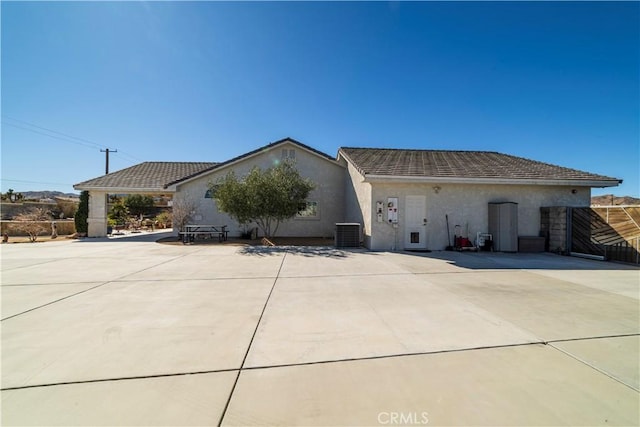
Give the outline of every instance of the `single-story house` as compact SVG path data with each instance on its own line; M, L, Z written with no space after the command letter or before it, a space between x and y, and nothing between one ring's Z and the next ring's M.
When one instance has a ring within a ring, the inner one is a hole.
M514 232L521 236L538 236L540 229L540 207L553 206L589 207L592 188L617 186L622 180L495 152L402 149L357 148L342 147L335 158L288 137L221 163L191 162L147 162L74 185L74 189L90 191L89 236L105 236L107 226L107 194L173 194L174 204L187 199L196 204L191 222L205 224L227 224L231 236L238 235L243 231L239 224L217 209L209 187L232 170L238 176L243 176L255 166L266 168L285 159L294 160L301 175L312 180L317 185L309 197L304 211L279 227L278 236L333 237L336 223L360 223L363 244L371 250L442 249L451 244L453 233L474 239L477 233L490 231L490 204L509 203L517 220L513 222Z

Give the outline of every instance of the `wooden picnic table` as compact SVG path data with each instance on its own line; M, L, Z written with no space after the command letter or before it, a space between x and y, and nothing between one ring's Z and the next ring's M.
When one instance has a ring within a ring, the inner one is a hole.
M179 232L182 237L183 244L193 243L197 237L204 238L211 238L218 237L219 242L226 241L228 238L228 232L227 225L194 224L185 225L184 230Z

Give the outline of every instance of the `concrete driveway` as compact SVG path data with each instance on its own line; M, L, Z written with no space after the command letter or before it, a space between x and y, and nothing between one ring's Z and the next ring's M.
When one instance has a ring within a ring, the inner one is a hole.
M2 425L622 425L640 424L640 271L635 267L552 255L436 252L424 254L345 251L328 248L260 248L225 245L163 245L152 242L161 235L114 239L97 239L2 246Z

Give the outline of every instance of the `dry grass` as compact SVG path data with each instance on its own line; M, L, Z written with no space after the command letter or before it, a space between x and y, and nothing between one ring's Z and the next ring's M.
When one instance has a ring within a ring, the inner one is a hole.
M0 233L4 234L6 232L11 236L20 237L28 235L25 232L19 229L21 225L25 225L23 221L2 221L0 224ZM74 220L67 220L56 220L57 231L60 236L76 233ZM50 234L51 230L51 220L39 221L37 223L41 224L46 231L42 235Z

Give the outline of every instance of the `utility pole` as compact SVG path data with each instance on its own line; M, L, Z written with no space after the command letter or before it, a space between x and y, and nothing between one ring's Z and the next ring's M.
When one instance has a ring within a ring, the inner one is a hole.
M105 152L106 154L106 159L105 174L108 174L109 172L109 153L112 152L117 152L117 150L110 150L108 147L106 150L102 150L101 148L100 152Z

